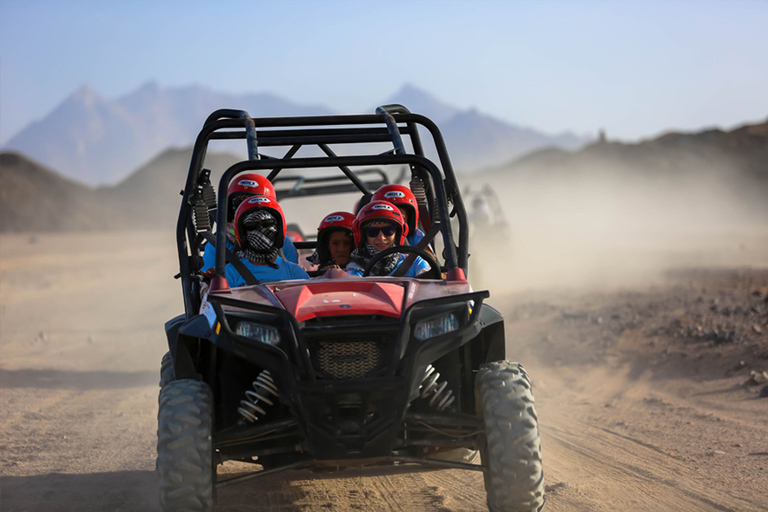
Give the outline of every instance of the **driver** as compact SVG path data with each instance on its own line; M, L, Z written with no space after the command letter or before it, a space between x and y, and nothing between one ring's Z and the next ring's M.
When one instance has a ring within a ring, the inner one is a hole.
M252 196L242 202L235 213L234 222L234 232L240 248L237 254L241 261L260 283L296 279L309 279L306 271L298 265L280 257L278 253L286 238L286 226L283 212L279 205L273 198L265 196ZM229 286L234 288L247 285L246 281L240 274L234 265L228 264L225 269L225 276Z
M418 228L419 218L419 213L417 201L413 193L408 187L397 184L389 184L383 186L376 190L372 197L372 200L385 201L392 203L400 210L408 227L408 234L406 238L408 245L415 246L425 237L424 233Z
M402 214L396 206L386 201L371 201L360 210L353 223L352 228L355 240L356 248L352 253L346 268L348 274L362 276L367 265L379 253L394 246L404 246L408 228ZM404 253L394 252L376 261L369 273L373 276L391 276L407 257ZM423 258L417 256L406 273L404 277L415 277L429 270L430 266Z

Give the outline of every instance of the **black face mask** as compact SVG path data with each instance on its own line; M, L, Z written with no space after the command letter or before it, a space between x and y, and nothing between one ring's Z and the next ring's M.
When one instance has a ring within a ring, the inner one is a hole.
M247 214L242 221L242 226L246 233L239 256L247 258L251 263L268 263L272 261L277 254L279 249L276 244L278 224L275 218L268 211L262 210L257 210Z

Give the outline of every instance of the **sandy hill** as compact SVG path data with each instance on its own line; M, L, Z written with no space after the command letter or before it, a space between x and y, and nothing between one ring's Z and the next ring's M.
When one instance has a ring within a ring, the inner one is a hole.
M0 154L0 217L2 221L0 231L7 232L68 231L83 231L109 229L122 226L123 222L102 199L97 191L67 179L50 169L21 154L10 152Z
M603 139L578 151L570 151L554 148L540 150L505 165L486 170L483 175L489 178L499 174L526 176L546 174L553 176L576 176L588 173L627 173L645 177L661 177L678 178L685 176L717 175L725 179L747 179L768 184L768 122L748 125L729 131L716 129L693 133L669 133L654 139L632 144L613 142Z
M95 189L72 181L24 155L14 152L0 153L0 181L4 184L0 188L0 232L89 231L107 229L171 229L175 224L181 201L180 191L183 187L189 164L191 149L179 150L168 150L146 164L122 182L114 186ZM206 164L218 175L238 159L234 155L210 154Z
M607 182L623 180L625 187L590 192L606 195L625 193L627 180L655 191L674 185L692 189L691 183L709 183L708 195L692 196L701 203L717 202L720 189L731 197L743 198L744 203L764 204L768 189L768 123L743 126L732 131L710 130L690 134L672 133L633 145L602 140L577 151L550 149L535 152L502 167L488 169L477 175L459 179L466 184L497 183L501 189L511 185L520 185L540 195L564 190L569 194L592 187L595 181L586 178L599 177L601 186ZM3 220L0 231L7 232L114 229L144 229L174 227L180 204L180 194L188 170L191 148L167 150L147 163L117 185L95 189L74 182L20 153L0 153L0 214ZM216 177L237 160L236 156L224 153L211 153L206 163Z

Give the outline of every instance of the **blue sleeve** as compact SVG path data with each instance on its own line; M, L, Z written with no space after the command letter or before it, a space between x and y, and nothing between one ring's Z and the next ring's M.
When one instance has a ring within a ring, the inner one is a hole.
M288 262L289 264L291 279L309 279L308 273L299 265Z
M429 270L430 266L424 259L419 256L417 256L415 260L404 277L415 277L421 273L421 272Z
M286 237L284 241L284 244L282 248L286 260L293 263L298 264L298 252L290 238Z
M202 271L206 270L215 266L215 250L214 245L209 242L205 245L203 257L203 262Z
M235 267L231 264L227 264L225 268L225 277L230 288L240 287L246 285L245 281Z
M346 267L346 272L351 275L363 277L364 269L355 263L354 262L350 262Z
M214 244L208 242L205 246L203 257L203 265L202 270L206 270L215 266L216 250ZM235 248L234 244L227 239L226 242L226 248L230 251L234 252Z

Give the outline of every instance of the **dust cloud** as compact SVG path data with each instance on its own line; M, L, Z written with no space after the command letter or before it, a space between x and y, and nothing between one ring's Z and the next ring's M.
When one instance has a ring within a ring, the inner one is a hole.
M657 174L632 175L608 169L587 172L537 172L535 176L497 174L487 180L498 197L506 224L505 229L475 229L472 238L470 280L475 288L487 288L496 293L513 292L528 289L562 287L617 287L647 284L663 277L665 271L676 267L733 266L767 266L768 259L768 204L765 184L738 181L726 172L669 177Z

